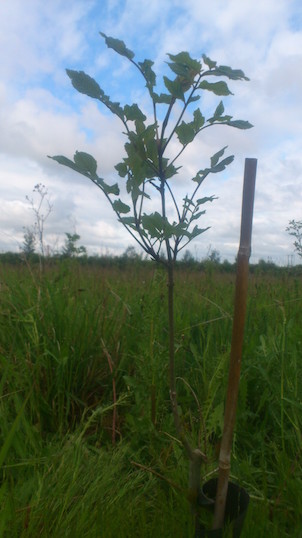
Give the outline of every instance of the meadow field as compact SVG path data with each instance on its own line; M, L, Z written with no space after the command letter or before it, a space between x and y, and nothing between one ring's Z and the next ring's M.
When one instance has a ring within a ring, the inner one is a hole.
M168 346L165 272L151 264L132 263L122 267L102 267L66 260L45 267L41 274L38 267L28 264L12 265L4 262L0 266L0 459L0 538L72 537L77 538L134 538L139 537L194 538L194 527L186 495L188 464L175 433L170 406L168 382ZM243 486L250 495L250 504L242 537L247 538L302 538L302 276L285 271L278 273L256 271L250 275L247 314L238 413L232 453L232 480ZM177 386L182 417L188 434L208 457L203 469L203 482L215 474L221 434L231 337L235 274L181 267L176 272L175 301Z

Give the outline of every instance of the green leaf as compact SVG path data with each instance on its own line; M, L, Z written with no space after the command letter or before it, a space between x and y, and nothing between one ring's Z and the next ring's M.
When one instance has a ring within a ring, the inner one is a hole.
M205 122L205 119L200 110L201 109L196 109L193 113L194 121L194 125L195 131L199 131L201 129Z
M126 190L128 194L130 193L133 188L133 182L134 184L133 178L129 173L128 178L128 179L126 183Z
M135 54L130 50L126 47L125 43L121 40L106 36L103 32L100 32L100 35L105 38L105 41L108 48L112 48L114 50L119 54L131 60L134 58Z
M119 102L111 102L110 99L106 100L106 101L102 99L102 100L107 107L115 114L122 119L124 118L124 111Z
M119 221L126 225L132 227L130 228L136 229L136 222L134 217L121 217L120 216Z
M144 122L139 120L135 120L135 126L136 132L138 135L142 135L146 128Z
M145 130L142 134L145 146L146 146L147 150L147 157L148 161L151 160L156 170L157 170L158 166L158 147L156 139L156 124L150 124ZM156 173L155 170L154 173Z
M236 128L246 130L244 129L249 129L253 127L253 125L247 121L241 120L234 120L232 121L228 121L225 123L229 126L235 127Z
M233 155L226 158L219 162L218 161L223 154L226 148L226 147L221 150L211 157L211 168L207 168L202 170L199 170L195 177L191 179L200 185L204 180L207 175L211 173L217 173L223 171L226 167L228 165L235 159ZM201 199L196 202L200 202L202 199ZM209 200L204 199L205 201Z
M184 204L188 209L190 207L188 206L192 206L195 207L195 203L193 202L191 198L190 199L187 195L185 196L187 197L183 198Z
M199 218L200 216L205 214L206 212L206 210L204 210L193 214L190 219L190 222Z
M195 72L195 74L199 73L201 68L201 63L197 60L192 59L188 52L184 51L175 55L169 54L168 55L170 59L173 62L181 66L185 66L188 70Z
M64 156L59 155L57 156L49 156L47 157L53 160L54 160L60 164L61 164L70 168L76 171L78 171L78 169L74 162Z
M181 64L167 62L167 63L172 71L177 75L181 77L188 78L189 78L190 74L190 73L187 67Z
M234 157L233 155L224 159L215 166L212 168L210 170L211 173L217 173L223 171L226 167L228 165L232 163L234 159Z
M147 118L139 108L137 104L133 104L131 105L125 105L124 109L124 113L126 117L127 120L132 121L145 121Z
M249 78L245 76L244 72L242 70L238 69L235 70L228 66L217 66L216 68L210 71L211 72L206 74L210 75L219 76L225 76L233 80L244 80L249 81Z
M186 124L186 123L182 121L182 122L175 130L175 131L180 142L184 146L192 142L195 136L195 130L191 123Z
M196 201L196 205L201 205L205 203L214 201L214 200L218 198L214 196L209 196L211 197L205 197L201 198Z
M211 69L214 69L212 68L216 67L217 63L216 61L213 61L208 57L204 54L203 53L202 57L205 64Z
M192 178L192 181L196 182L200 185L204 180L206 177L211 171L210 167L205 169L199 170L196 175L196 176Z
M106 183L103 178L98 177L93 179L93 182L99 187L107 194L119 195L120 191L117 183L111 186L107 184Z
M212 156L211 159L211 168L215 166L218 162L220 158L224 153L227 146L226 146Z
M57 162L72 169L77 172L82 174L88 177L90 179L97 180L101 179L96 175L97 164L96 160L90 155L84 152L76 152L74 156L74 162L64 156L52 156L54 157L48 156L48 157Z
M161 93L160 95L155 92L152 92L152 99L153 99L155 103L162 104L170 104L172 99L172 96L167 94Z
M216 109L214 113L214 116L212 117L216 118L222 115L225 109L224 108L223 102L221 100L220 102Z
M225 123L231 119L233 117L231 116L222 116L222 115L224 111L224 106L222 101L221 100L215 111L213 116L207 120L210 124L213 124L215 122Z
M200 99L200 95L194 95L196 96L191 95L193 96L189 97L188 102L188 104L199 100Z
M218 122L227 124L227 122L229 122L232 118L232 116L228 115L223 115L225 116L216 117L212 118L212 120Z
M153 178L156 172L156 171L152 165L151 158L148 152L146 154L146 147L144 137L148 130L150 126L141 134L137 134L133 132L129 132L128 135L130 142L127 142L124 147L127 153L128 157L124 160L127 165L129 170L132 172L135 183L140 184L145 178Z
M182 122L175 130L176 133L181 144L186 145L193 141L196 135L205 123L205 119L199 109L196 109L193 114L194 121L188 123Z
M150 60L146 59L145 58L144 62L137 62L140 67L144 75L147 82L147 87L152 87L156 85L156 75L154 71L152 69L154 62Z
M131 194L132 200L134 203L135 204L140 196L150 199L150 196L140 189L136 181L131 181L131 180L127 182L129 191Z
M167 222L166 230L166 234L168 238L173 236L178 238L184 236L189 237L190 234L187 229L187 224L183 222L182 222L178 224L175 223L171 224Z
M128 139L131 140L124 145L125 149L130 159L131 158L137 159L138 156L141 160L145 160L146 157L145 148L141 134L138 134L132 131L131 130L128 134ZM131 164L127 163L131 168Z
M128 172L128 168L126 164L126 163L122 162L124 163L119 163L113 167L117 170L117 171L120 177L124 177L126 176Z
M102 186L105 193L108 194L112 194L117 196L120 194L120 190L118 184L116 183L112 185L111 186L107 184L103 181L103 182Z
M77 71L66 69L67 74L71 80L72 84L77 91L93 98L100 99L105 95L103 91L95 80L91 77L82 71Z
M93 176L97 175L96 174L97 166L97 162L94 158L94 157L89 154L84 152L79 152L77 150L74 156L74 161L79 171L87 172Z
M123 213L121 214L127 213L130 211L130 207L129 206L125 204L119 199L119 200L114 201L112 204L113 209L118 213Z
M177 168L172 164L168 165L168 159L163 158L163 167L164 175L165 179L168 179L172 177L178 173L178 170L182 167L177 167Z
M173 81L172 81L165 76L163 78L166 87L172 96L178 99L180 99L184 101L184 94L183 87L181 83L177 78Z
M208 81L204 80L199 84L198 88L201 89L211 91L216 95L221 96L233 95L231 91L229 89L227 85L224 81L216 82L218 83L209 83Z
M219 66L218 69L219 71L229 78L235 80L243 79L247 81L249 81L249 78L245 76L244 72L242 70L238 69L232 69L231 67L227 66Z
M163 217L157 212L156 212L149 215L145 214L143 215L141 220L142 222L143 228L147 231L151 238L156 238L158 239L162 237L165 224L165 221Z
M195 228L190 233L190 240L191 240L199 235L203 233L209 229L211 228L209 227L202 229L198 228L198 226L193 227Z

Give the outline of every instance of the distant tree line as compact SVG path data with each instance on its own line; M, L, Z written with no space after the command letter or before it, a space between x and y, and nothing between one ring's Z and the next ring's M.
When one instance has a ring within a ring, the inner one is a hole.
M34 225L24 227L23 241L20 253L7 252L0 254L0 262L15 264L26 262L39 263L41 268L45 262L51 264L63 259L76 259L80 264L96 265L104 267L108 266L125 267L131 265L150 265L154 263L142 254L138 254L134 246L128 246L123 254L119 256L115 255L88 256L85 246L79 244L80 234L66 232L64 246L58 251L52 250L45 244L44 233L45 223L54 208L50 199L47 187L40 183L35 185L33 191L34 197L25 196L35 217ZM236 270L236 260L233 264L227 260L221 261L221 256L218 250L212 249L210 244L206 257L199 261L195 258L189 250L185 251L183 257L177 261L176 266L193 270L211 272L216 271L233 274ZM257 264L250 264L250 273L273 273L278 274L285 271L296 274L301 272L302 266L297 265L293 267L280 267L272 261L260 259ZM294 247L298 256L302 258L302 221L290 220L286 230L294 239Z
M44 266L51 267L68 260L74 263L87 266L104 268L109 267L120 269L125 269L131 267L154 267L154 262L141 254L138 254L134 247L130 246L120 255L113 255L109 254L101 255L92 255L88 256L85 247L77 247L77 243L81 237L77 234L66 234L65 244L60 252L44 256L42 262ZM201 260L197 260L189 251L176 263L176 269L182 269L204 273L209 275L218 273L231 274L235 274L236 270L236 260L232 263L226 259L221 261L220 254L216 250L214 256L209 256ZM287 274L298 275L302 274L302 265L288 266L278 266L274 262L261 259L255 264L250 264L250 274L264 274L277 275ZM41 254L33 251L29 252L22 251L18 253L10 252L0 253L0 263L15 265L23 265L27 264L36 265L41 265Z

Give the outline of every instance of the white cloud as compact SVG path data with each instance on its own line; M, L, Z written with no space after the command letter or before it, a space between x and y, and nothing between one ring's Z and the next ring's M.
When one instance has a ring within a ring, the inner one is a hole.
M61 0L54 0L49 3L41 4L40 0L27 0L25 4L22 0L12 0L8 2L2 2L0 6L0 51L1 71L3 76L12 81L17 76L21 87L25 81L30 83L38 77L51 74L57 69L58 62L67 59L81 58L87 50L87 42L81 27L81 21L89 12L94 3L87 1L75 1L66 3Z

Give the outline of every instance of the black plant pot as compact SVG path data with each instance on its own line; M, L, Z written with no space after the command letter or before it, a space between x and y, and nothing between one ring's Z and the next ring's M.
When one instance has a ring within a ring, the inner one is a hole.
M225 525L232 525L233 534L233 538L239 538L242 530L249 503L249 495L244 489L236 484L229 482L226 502L225 517ZM200 504L205 506L208 510L214 511L214 502L216 494L217 484L217 478L214 478L205 483L202 488L202 495L203 499ZM224 529L222 528L215 530L209 530L203 527L201 524L197 523L195 533L195 538L222 538ZM203 496L204 496L213 501L206 504Z

